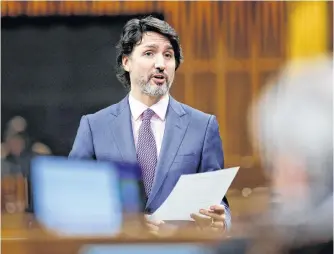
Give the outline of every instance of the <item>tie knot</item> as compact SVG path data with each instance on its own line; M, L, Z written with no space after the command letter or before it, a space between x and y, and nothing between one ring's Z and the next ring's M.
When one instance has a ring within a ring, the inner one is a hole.
M142 116L142 120L151 120L151 119L155 113L154 111L148 108L148 109L144 111Z

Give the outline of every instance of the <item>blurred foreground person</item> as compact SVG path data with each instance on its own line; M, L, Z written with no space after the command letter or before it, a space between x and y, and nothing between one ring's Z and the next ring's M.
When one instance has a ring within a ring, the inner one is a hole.
M333 113L333 105L332 101L333 89L333 58L322 56L316 59L301 61L292 63L285 68L274 84L266 88L251 111L251 128L255 146L259 152L271 183L273 195L272 205L267 220L263 220L257 229L258 237L251 253L333 253Z

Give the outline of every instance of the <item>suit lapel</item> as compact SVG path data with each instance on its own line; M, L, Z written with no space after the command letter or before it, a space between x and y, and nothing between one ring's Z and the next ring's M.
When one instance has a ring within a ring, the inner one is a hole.
M184 110L181 105L170 96L170 100L167 112L166 119L166 123L162 145L157 166L154 180L151 193L148 199L146 206L147 207L150 205L163 183L173 162L179 148L181 144L187 128L189 123L189 117Z
M131 120L131 115L130 108L128 102L128 96L126 96L111 113L113 119L110 123L110 128L117 146L122 158L123 162L128 163L137 163L137 160L133 135L132 125Z

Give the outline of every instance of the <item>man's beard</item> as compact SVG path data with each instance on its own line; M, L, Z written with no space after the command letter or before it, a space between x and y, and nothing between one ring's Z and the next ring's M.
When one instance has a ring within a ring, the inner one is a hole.
M162 96L168 93L168 92L170 88L171 84L167 78L164 83L165 84L160 85L154 84L155 85L150 84L151 79L147 80L149 81L143 81L143 79L140 83L141 92L147 95L154 97Z

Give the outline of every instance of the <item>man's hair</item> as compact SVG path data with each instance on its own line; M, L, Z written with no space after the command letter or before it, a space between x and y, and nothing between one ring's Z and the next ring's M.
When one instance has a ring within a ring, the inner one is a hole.
M317 58L298 61L287 65L280 74L274 84L267 87L261 95L259 99L251 111L251 119L253 130L264 162L268 163L268 170L275 154L282 152L291 156L299 157L303 156L307 164L305 170L312 184L317 185L316 190L320 193L320 188L323 188L332 193L333 175L333 94L333 58L325 56L321 56Z
M128 72L124 70L122 63L123 56L129 56L133 51L134 47L140 43L144 34L147 32L155 32L160 34L166 37L170 42L173 48L175 56L176 66L175 70L178 68L183 59L182 49L180 44L179 37L174 29L166 22L157 18L150 16L141 19L135 18L128 21L125 25L119 41L116 47L116 76L121 83L128 89L130 88L130 77Z
M287 155L289 161L294 159L298 164L302 159L302 167L291 168L280 167L275 169L284 174L289 170L289 174L294 174L293 170L303 170L307 179L304 184L309 190L305 196L291 202L284 199L275 200L272 207L268 211L274 227L272 231L280 240L280 247L284 245L300 246L327 242L333 239L333 229L332 225L333 219L333 93L333 58L327 55L306 59L294 60L286 65L271 85L266 87L254 105L250 113L253 130L254 143L258 146L261 158L268 173L271 174L277 156L283 155L284 160ZM293 192L295 186L284 186ZM273 173L270 178L275 177Z

